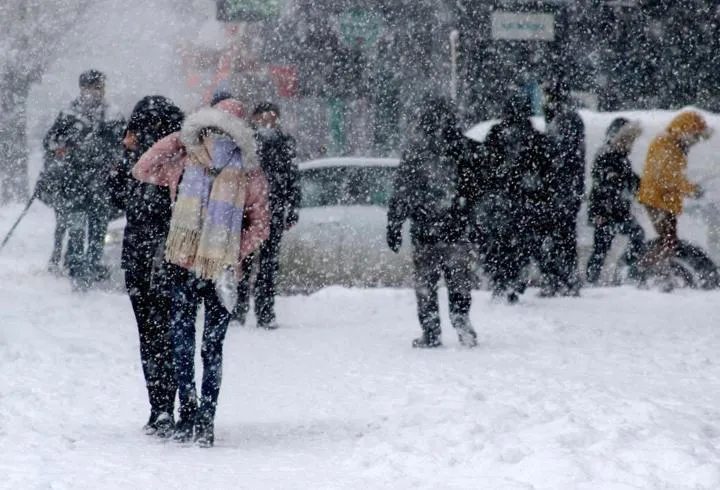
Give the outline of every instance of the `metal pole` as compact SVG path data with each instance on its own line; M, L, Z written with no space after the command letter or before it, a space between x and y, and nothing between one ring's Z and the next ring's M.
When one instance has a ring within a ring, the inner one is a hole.
M458 68L457 64L459 45L459 34L458 30L452 30L449 35L450 45L451 76L450 80L451 100L455 103L457 103L458 89Z

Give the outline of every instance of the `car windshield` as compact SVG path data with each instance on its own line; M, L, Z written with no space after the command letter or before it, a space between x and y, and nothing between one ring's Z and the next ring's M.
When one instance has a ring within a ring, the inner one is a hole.
M360 167L332 167L311 169L301 172L302 200L302 207L341 206L351 206L366 205L387 207L392 189L392 182L395 169L391 167L368 166Z

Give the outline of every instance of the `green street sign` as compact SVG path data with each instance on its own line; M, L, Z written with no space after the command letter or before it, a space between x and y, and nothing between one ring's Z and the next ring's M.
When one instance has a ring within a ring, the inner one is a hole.
M216 20L227 22L252 22L266 20L279 14L282 0L216 0L217 10Z
M385 23L384 18L380 15L368 10L356 8L344 12L340 17L340 32L344 43L351 45L355 45L358 41L365 45L370 45L376 42L385 29Z

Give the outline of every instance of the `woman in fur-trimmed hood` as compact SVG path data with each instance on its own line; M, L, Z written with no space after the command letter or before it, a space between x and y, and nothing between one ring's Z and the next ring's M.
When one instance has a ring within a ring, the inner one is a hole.
M270 225L267 194L268 188L267 180L258 164L252 131L242 119L244 113L240 104L232 99L226 99L209 108L203 108L187 117L180 132L167 136L144 154L133 169L133 175L142 181L170 187L174 202L169 234L166 244L165 258L172 266L172 305L171 318L180 404L179 420L173 437L183 443L193 439L202 447L212 446L214 441L214 420L221 379L222 363L222 347L230 316L216 290L216 284L229 269L239 273L241 260L255 251L268 236ZM195 340L195 320L201 301L205 307L202 347L203 373L200 403L197 407L194 368Z

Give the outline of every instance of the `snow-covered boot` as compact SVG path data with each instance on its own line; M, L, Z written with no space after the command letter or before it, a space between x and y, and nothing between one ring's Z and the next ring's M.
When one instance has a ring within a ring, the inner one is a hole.
M180 418L174 427L174 431L171 438L175 441L183 443L191 442L193 439L197 415L197 409L195 404L189 407L180 409Z
M156 429L155 423L160 413L155 410L151 410L151 412L147 423L143 427L143 432L148 435L152 435L155 433Z
M192 419L181 419L174 425L174 430L172 434L172 439L177 442L183 443L187 443L193 440L194 431L195 425L195 421Z
M451 315L451 321L458 334L459 341L462 346L470 348L477 346L477 335L470 322L468 315Z
M154 436L165 439L170 437L174 435L175 426L172 414L166 412L162 412L156 419L154 423L155 430L153 434Z
M212 418L208 416L200 416L195 427L195 438L194 440L196 445L203 448L209 448L214 446L214 422Z
M440 333L436 331L432 330L424 330L422 336L413 340L412 345L413 348L433 348L440 347L442 344L440 337Z

